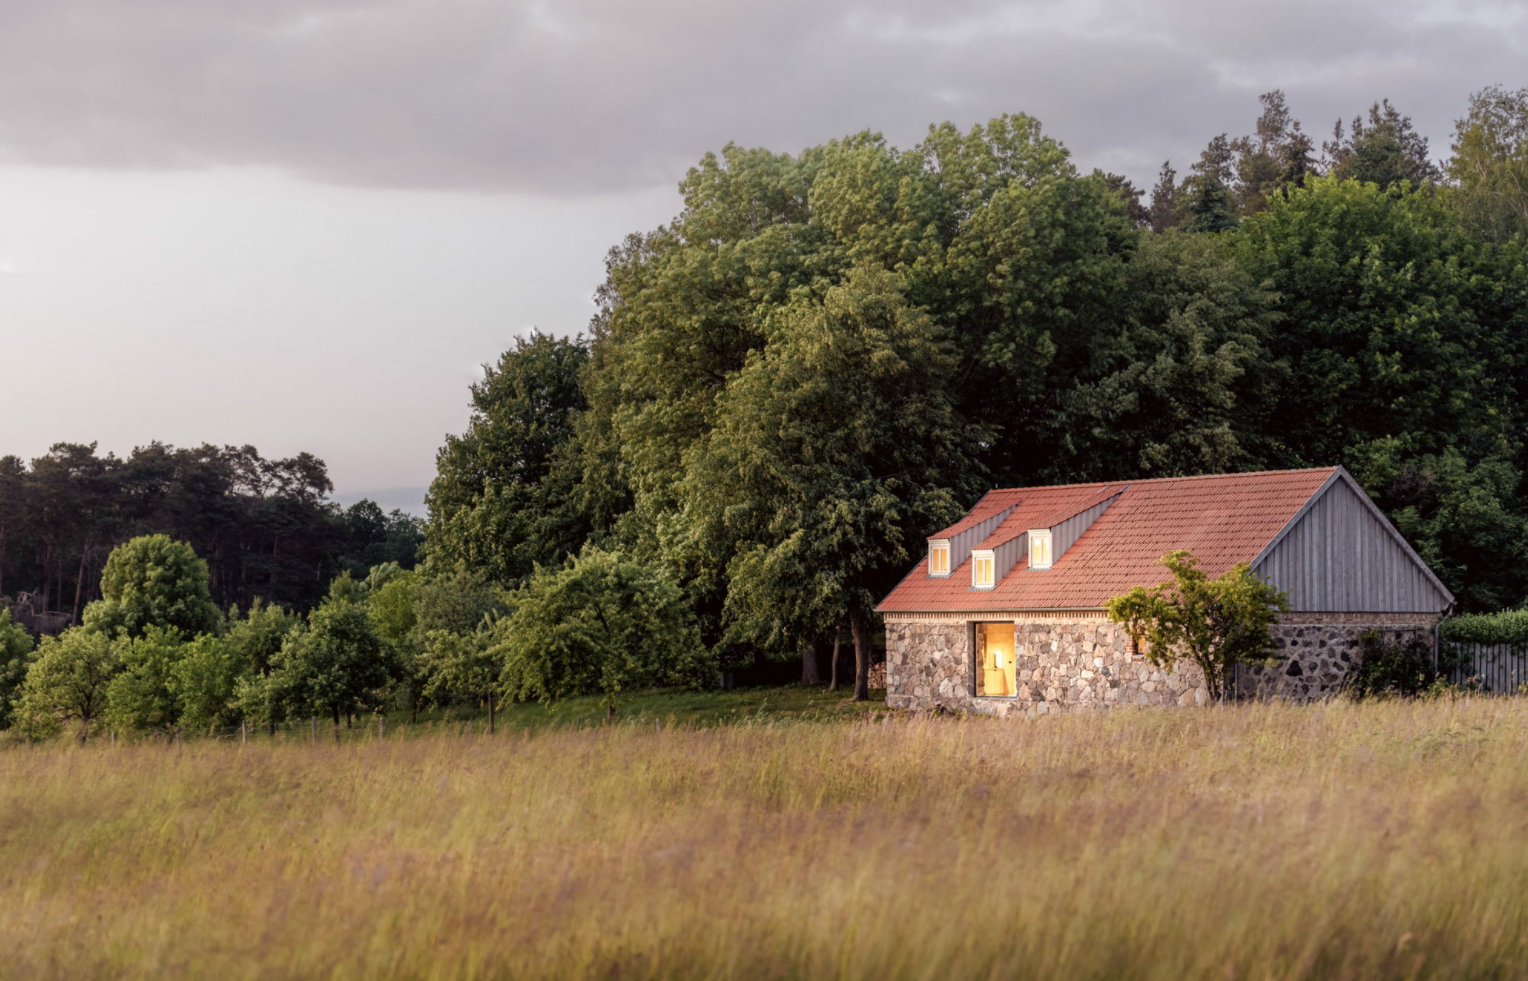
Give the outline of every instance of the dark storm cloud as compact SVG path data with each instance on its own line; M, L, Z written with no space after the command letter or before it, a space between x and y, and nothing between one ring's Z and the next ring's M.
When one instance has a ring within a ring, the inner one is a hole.
M1436 156L1470 92L1495 82L1523 86L1528 23L1524 3L1292 0L1250 3L1196 0L993 3L967 0L859 4L835 0L790 0L742 5L709 0L579 0L514 4L484 0L133 0L0 0L0 150L16 161L106 167L274 166L337 183L569 193L614 190L671 181L702 153L731 141L790 150L869 127L909 145L934 121L949 119L965 126L1006 110L1034 113L1089 166L1101 165L1147 179L1168 154L1182 165L1215 132L1249 130L1258 93L1281 86L1309 131L1324 137L1333 121L1388 95L1433 139Z

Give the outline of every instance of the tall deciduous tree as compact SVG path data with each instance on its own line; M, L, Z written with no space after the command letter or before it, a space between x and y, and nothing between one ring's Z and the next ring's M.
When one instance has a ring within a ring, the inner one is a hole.
M983 434L962 422L954 409L955 354L947 331L925 313L909 307L897 277L882 268L863 264L818 301L805 297L781 311L768 348L752 357L720 399L715 429L690 449L682 493L686 547L696 562L724 562L728 583L726 610L731 623L759 640L811 644L847 618L865 638L876 601L901 575L927 531L960 513L957 501L974 493L979 471L967 452ZM856 697L865 698L870 653L862 642L856 647Z
M174 541L164 534L134 538L113 550L103 569L101 587L103 598L87 608L87 625L111 635L124 631L129 637L142 637L152 626L177 631L187 638L219 629L223 617L210 599L207 565L188 544Z
M1235 245L1246 270L1281 295L1281 325L1268 339L1268 352L1294 383L1275 387L1266 408L1263 465L1304 466L1349 462L1369 492L1393 515L1410 506L1416 482L1394 475L1440 475L1439 489L1472 487L1519 514L1515 486L1522 470L1517 447L1523 417L1518 394L1528 390L1522 324L1528 320L1528 276L1520 248L1491 249L1465 232L1457 217L1437 195L1323 177L1273 201L1269 211L1245 221ZM1528 581L1515 564L1480 561L1488 553L1511 554L1519 546L1496 539L1497 521L1465 521L1448 528L1423 520L1409 526L1423 537L1412 542L1437 559L1446 583L1474 609L1473 592L1487 603L1528 592ZM1419 498L1424 513L1442 500L1430 491ZM1459 466L1482 472L1468 477L1456 473ZM1501 464L1518 475L1504 479Z
M579 377L590 357L582 340L561 338L537 332L516 342L471 390L472 417L466 434L449 437L437 456L437 476L430 489L427 549L432 561L445 569L463 561L500 584L515 585L529 575L537 563L557 563L577 549L587 532L573 493L580 465L574 452L574 424L586 404Z
M1452 200L1470 226L1490 242L1504 243L1515 237L1528 238L1528 87L1513 91L1497 85L1472 94L1466 115L1455 122L1454 154L1448 165L1448 173L1457 187Z
M112 679L107 689L108 713L115 728L150 732L173 733L180 722L181 702L175 690L174 672L184 653L185 639L179 631L151 624L137 637L122 636L114 639L121 670Z
M18 709L18 724L33 736L46 736L70 721L79 721L81 742L88 740L91 724L106 712L108 686L120 667L114 640L101 633L82 628L71 628L57 637L43 637L22 688Z
M386 650L373 629L368 610L360 598L356 584L344 576L334 584L329 597L308 615L306 623L288 634L273 662L269 683L273 700L291 712L329 715L337 732L342 716L379 708L394 671Z

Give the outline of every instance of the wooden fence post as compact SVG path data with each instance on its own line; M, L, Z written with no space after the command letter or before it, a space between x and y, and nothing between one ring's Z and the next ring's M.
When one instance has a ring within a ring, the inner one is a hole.
M241 730L241 744L247 744L247 721L241 719L240 732Z

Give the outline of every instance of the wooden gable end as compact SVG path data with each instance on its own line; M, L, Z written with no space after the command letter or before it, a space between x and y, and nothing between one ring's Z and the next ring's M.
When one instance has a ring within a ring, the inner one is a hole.
M1293 612L1361 612L1442 613L1453 603L1453 596L1346 471L1339 467L1252 563L1254 570L1288 595Z

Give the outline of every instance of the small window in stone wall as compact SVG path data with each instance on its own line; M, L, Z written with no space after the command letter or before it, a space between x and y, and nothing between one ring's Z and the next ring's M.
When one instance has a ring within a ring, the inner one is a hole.
M1136 660L1144 660L1150 649L1150 642L1140 635L1131 635L1129 642L1129 654Z
M1016 659L1015 624L1009 623L976 623L975 630L976 694L980 697L1010 697L1016 694Z

